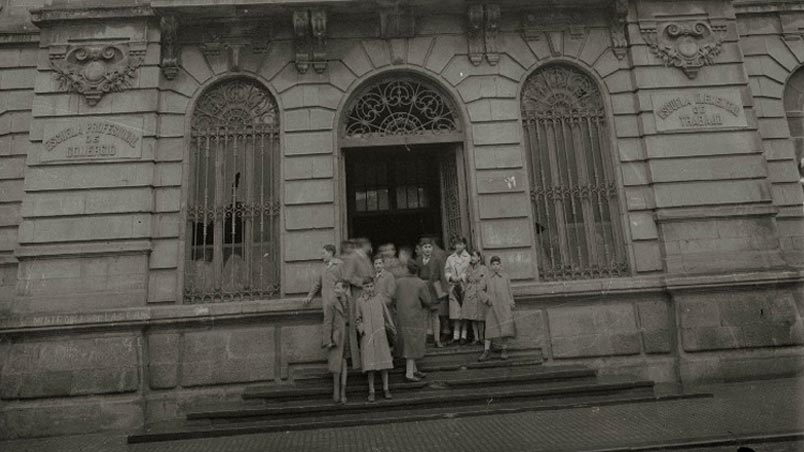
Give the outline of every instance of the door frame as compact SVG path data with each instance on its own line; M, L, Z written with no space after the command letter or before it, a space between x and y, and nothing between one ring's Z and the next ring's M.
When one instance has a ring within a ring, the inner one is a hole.
M429 145L444 143L444 152L453 152L458 184L458 204L460 211L460 219L462 233L472 245L474 232L471 228L471 210L469 205L468 184L468 179L463 142L431 140L426 140L420 139L403 144L406 146ZM378 143L344 146L339 147L338 166L338 194L339 228L341 236L339 241L349 238L350 227L349 216L349 206L350 202L348 188L346 159L349 151L353 150L371 148L386 148L399 147L400 144ZM439 170L439 201L441 217L441 239L445 248L449 248L447 225L447 218L446 205L442 190L441 172Z

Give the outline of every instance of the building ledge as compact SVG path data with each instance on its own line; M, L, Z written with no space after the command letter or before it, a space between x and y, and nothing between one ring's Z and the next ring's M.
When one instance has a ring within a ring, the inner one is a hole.
M220 324L228 321L259 320L296 320L319 321L322 314L320 300L305 306L301 297L283 299L188 305L154 305L142 307L89 312L55 313L19 313L0 319L0 337L59 331L110 329L136 329L146 327L175 327L183 325L201 325ZM612 300L620 301L619 295L647 293L662 293L685 290L700 290L783 284L792 284L804 282L804 270L782 270L778 271L735 273L722 275L680 276L657 275L653 276L553 283L535 283L514 285L515 295L522 303L552 301L564 303L570 298L581 299L592 297L613 296Z

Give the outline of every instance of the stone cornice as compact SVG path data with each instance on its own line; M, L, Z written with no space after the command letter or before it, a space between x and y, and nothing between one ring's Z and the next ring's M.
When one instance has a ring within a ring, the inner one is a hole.
M800 0L734 0L733 5L737 14L759 14L779 12L804 11L804 3Z
M65 21L92 20L98 20L119 19L156 16L154 10L148 6L100 6L95 5L83 7L48 7L35 9L31 10L31 21L35 24L40 27L49 23Z

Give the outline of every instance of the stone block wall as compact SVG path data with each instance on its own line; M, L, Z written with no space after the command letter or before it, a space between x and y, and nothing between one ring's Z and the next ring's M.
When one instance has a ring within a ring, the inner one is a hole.
M776 220L781 248L788 261L800 265L804 240L804 212L801 207L804 202L804 195L798 171L793 142L786 117L783 95L785 86L793 73L804 66L804 37L800 31L804 26L804 11L780 11L758 7L739 9L738 19L739 43L745 59L745 70L748 75L758 120L764 158L769 176L773 204L778 210Z
M179 45L176 78L168 79L160 70L164 40L156 12L136 2L95 13L115 16L89 19L80 14L80 0L70 0L38 13L39 46L0 47L0 193L0 428L8 437L138 428L146 423L179 418L195 403L238 399L244 385L291 380L300 370L321 368L320 305L304 306L299 299L320 267L319 248L345 236L344 170L338 131L351 95L373 80L396 73L420 77L441 88L454 102L466 137L460 148L466 202L467 236L487 254L499 254L515 282L517 347L542 348L549 365L581 362L606 374L627 373L664 382L690 382L782 375L803 371L802 194L795 180L793 153L780 104L784 78L801 64L800 41L783 39L793 17L733 7L727 0L630 1L622 19L625 42L612 35L610 19L589 14L580 30L559 26L526 37L519 16L503 12L496 37L499 62L471 64L464 12L440 11L418 17L415 37L378 40L374 23L334 9L328 17L325 71L298 72L290 18L277 19L269 47L257 52L248 44L240 50L236 68L228 48L215 53L197 44ZM194 105L206 88L234 76L257 79L275 96L280 114L282 299L196 305L183 303L189 147L187 133ZM631 266L629 277L546 283L538 279L529 178L519 110L522 85L531 73L553 62L581 68L597 82L605 102L623 227ZM128 88L103 95L93 107L84 94L69 92L56 82L53 62L62 50L83 44L113 43L136 51L143 58ZM142 147L116 158L81 161L54 158L47 143L57 129L89 121L115 122L135 131ZM701 19L718 34L720 52L689 74L666 61L652 47L652 26ZM707 95L702 121L713 122L688 129L661 108Z
M23 186L32 108L34 95L33 91L38 51L36 42L0 48L0 314L10 311L17 278L17 260L14 256L14 249L17 244L18 229L22 218L21 208L24 191Z

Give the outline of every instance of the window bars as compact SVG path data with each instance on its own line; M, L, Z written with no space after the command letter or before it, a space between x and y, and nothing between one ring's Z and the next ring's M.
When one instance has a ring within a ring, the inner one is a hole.
M552 65L531 74L525 84L522 96L522 113L525 144L529 161L531 188L530 194L535 218L535 227L538 244L540 279L546 281L585 279L624 276L628 274L627 258L620 222L616 183L608 149L607 124L601 96L593 80L574 68L563 65Z
M214 86L202 95L193 113L191 134L190 181L186 240L187 244L184 288L185 302L202 303L280 297L280 274L279 217L280 210L279 185L279 122L276 104L269 92L255 82L245 79L231 79Z

